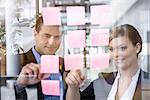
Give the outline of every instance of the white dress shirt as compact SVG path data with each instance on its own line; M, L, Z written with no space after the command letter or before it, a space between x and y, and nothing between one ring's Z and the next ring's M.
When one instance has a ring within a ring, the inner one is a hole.
M140 68L139 68L135 75L132 77L132 80L130 84L127 89L126 89L124 94L122 96L120 100L132 100L134 95L137 84L140 71ZM116 77L110 92L108 96L107 100L115 100L116 93L118 88L118 83L120 76L120 74L119 71Z

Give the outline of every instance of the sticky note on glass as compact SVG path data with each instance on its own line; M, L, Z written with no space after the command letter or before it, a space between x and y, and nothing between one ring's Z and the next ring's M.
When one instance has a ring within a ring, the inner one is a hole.
M41 73L59 73L59 56L57 55L42 55L41 58L41 71L40 69Z
M58 7L46 7L42 8L42 13L44 25L61 25L61 19L60 8Z
M41 80L42 91L44 95L49 95L60 96L60 84L59 80Z
M110 23L110 6L108 5L97 5L95 6L91 6L91 23L94 24L107 25Z
M71 54L69 55L64 55L64 59L65 69L66 71L71 70L79 69L83 69L84 65L84 56L81 54Z
M96 69L94 70L98 69L101 69L109 67L109 57L110 59L109 53L103 53L99 54L91 55L90 62L90 68L92 69Z
M67 25L84 25L85 23L85 8L82 6L73 6L71 7L67 7Z
M109 29L92 29L91 32L91 45L94 46L104 46L109 44Z
M82 48L86 47L86 37L85 30L77 30L75 31L67 31L67 36L68 46L71 48Z

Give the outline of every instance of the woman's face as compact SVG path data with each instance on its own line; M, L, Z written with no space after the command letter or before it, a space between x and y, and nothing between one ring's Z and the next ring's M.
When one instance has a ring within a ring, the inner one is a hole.
M122 36L115 38L111 40L109 45L110 47L110 56L113 61L114 64L118 66L118 68L125 69L131 66L135 63L137 63L137 54L139 51L139 47L138 45L134 46L133 46L131 42L127 36Z

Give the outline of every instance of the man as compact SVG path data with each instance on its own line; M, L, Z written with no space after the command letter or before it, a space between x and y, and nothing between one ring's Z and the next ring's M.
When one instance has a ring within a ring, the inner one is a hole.
M15 91L16 99L19 100L26 100L27 98L27 94L25 90L25 87L36 87L37 89L38 100L47 100L45 99L54 100L59 100L60 97L58 96L44 96L41 89L41 82L39 82L43 79L47 79L47 78L59 80L59 76L62 76L60 75L41 74L40 71L40 61L41 55L54 55L58 48L59 48L61 41L61 34L59 30L59 26L47 26L43 24L43 20L42 16L41 16L37 18L35 28L34 34L36 43L34 47L31 48L28 52L21 55L20 54L21 60L21 64L22 68L18 78L17 79L16 83L14 87L15 87ZM61 58L60 61L61 67L63 63L62 59ZM62 75L63 70L64 69L60 68L60 69Z

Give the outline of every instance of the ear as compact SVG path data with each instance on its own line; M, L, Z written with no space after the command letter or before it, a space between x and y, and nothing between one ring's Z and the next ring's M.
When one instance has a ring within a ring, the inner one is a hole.
M141 48L141 44L140 43L136 43L136 53L139 53Z
M34 28L34 36L36 37L38 33Z

